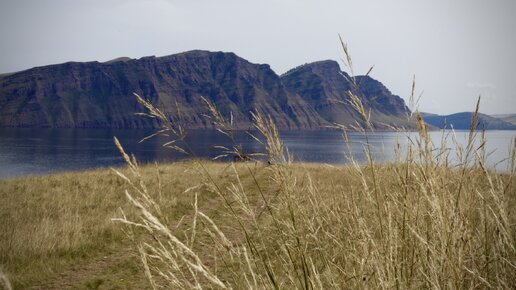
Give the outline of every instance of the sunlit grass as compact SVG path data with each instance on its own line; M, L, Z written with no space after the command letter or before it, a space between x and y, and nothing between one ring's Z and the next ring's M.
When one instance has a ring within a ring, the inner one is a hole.
M75 173L66 173L47 176L18 178L0 181L0 265L15 288L23 288L33 285L59 285L66 282L77 286L102 277L105 283L132 285L125 283L140 281L138 285L145 285L144 275L139 275L139 259L131 249L134 244L126 239L126 235L111 219L119 216L120 208L124 208L128 213L134 212L127 204L123 191L126 185L112 170L97 170ZM142 176L149 185L149 190L156 191L159 185L163 192L162 199L158 199L162 208L167 211L167 217L176 222L192 208L193 194L183 194L184 190L203 181L203 177L191 166L191 162L180 162L168 165L150 165L143 167ZM227 164L219 163L209 163L208 170L222 180L226 178L224 174ZM200 203L208 202L216 196L207 194L202 196ZM105 261L104 257L117 261ZM100 262L107 265L92 265ZM127 263L127 267L120 265Z

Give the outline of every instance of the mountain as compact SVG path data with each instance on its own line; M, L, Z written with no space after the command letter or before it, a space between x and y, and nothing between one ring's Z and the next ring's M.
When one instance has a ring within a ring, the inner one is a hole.
M0 73L0 78L8 76L13 74L15 73Z
M85 128L100 127L123 128L140 128L157 127L157 121L134 115L143 110L131 93L136 92L161 108L171 120L177 120L177 105L181 113L183 122L187 128L206 128L211 126L209 121L201 115L208 113L200 97L204 96L215 103L222 113L227 116L231 113L237 127L247 129L250 125L250 111L256 109L272 117L280 129L317 129L335 122L351 124L359 117L347 104L336 104L336 99L346 103L347 97L345 92L352 87L348 77L334 61L325 61L304 65L290 71L280 77L266 64L254 64L232 53L214 52L196 50L162 57L145 57L138 59L119 58L104 63L96 62L73 62L34 68L0 77L0 127L68 127ZM408 125L405 115L409 111L401 98L392 94L379 82L369 77L356 77L361 84L361 98L367 110L370 110L373 122L379 128L386 128L387 124Z
M351 77L346 73L341 71L337 62L331 60L327 60L304 65L291 70L281 76L281 79L288 89L301 96L320 115L327 121L331 123L352 124L357 120L361 120L360 116L349 104L349 98L346 92L353 89L353 85L350 81ZM371 112L372 121L378 129L386 128L390 125L403 126L410 126L406 117L410 112L401 98L392 94L383 84L367 76L359 76L355 78L360 88L360 96L363 104L367 110Z
M129 61L132 59L128 57L120 57L104 62L109 64L117 62L122 61L122 62Z
M502 120L516 125L516 114L502 114L500 115L493 115L491 116Z
M460 130L469 130L470 128L471 120L473 116L473 112L463 112L444 116L432 114L423 114L423 118L425 122L439 128L443 128L446 124L446 128L452 128ZM478 118L478 122L477 129L496 130L516 130L516 125L494 117L484 114L479 113Z

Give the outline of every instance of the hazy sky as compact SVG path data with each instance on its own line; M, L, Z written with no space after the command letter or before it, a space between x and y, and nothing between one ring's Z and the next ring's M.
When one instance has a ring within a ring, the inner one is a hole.
M478 94L483 96L481 110L486 113L516 113L516 11L516 0L369 0L365 1L331 0L263 0L259 1L233 0L86 0L0 0L0 72L11 72L38 66L69 61L104 61L122 56L137 58L150 55L161 56L194 49L218 51L231 51L255 63L268 63L279 74L303 63L326 59L342 60L343 55L338 39L339 32L348 44L357 73L365 73L371 64L376 66L371 75L382 82L394 93L408 99L412 78L415 73L419 91L425 91L419 105L423 111L445 114L462 111L472 111Z

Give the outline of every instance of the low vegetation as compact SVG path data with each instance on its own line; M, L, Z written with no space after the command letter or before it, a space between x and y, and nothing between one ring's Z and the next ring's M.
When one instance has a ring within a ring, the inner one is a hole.
M88 288L98 284L103 287L136 288L145 288L147 283L141 270L139 258L132 249L134 244L112 219L120 216L121 208L129 215L135 212L127 203L123 192L127 185L112 170L96 170L91 171L9 179L0 181L0 265L15 289L34 287L47 289L78 288ZM204 181L203 176L199 174L192 161L171 164L149 165L141 167L142 178L150 191L155 192L160 188L162 193L161 199L157 199L171 221L177 222L192 210L193 194L184 190ZM231 172L225 163L207 162L204 167L224 185L230 181ZM200 195L199 202L207 214L212 214L219 209L216 196L207 192ZM247 186L248 178L244 175L241 180ZM257 166L257 177L262 180L261 174ZM235 169L240 170L241 165L237 165ZM128 170L119 169L122 173Z

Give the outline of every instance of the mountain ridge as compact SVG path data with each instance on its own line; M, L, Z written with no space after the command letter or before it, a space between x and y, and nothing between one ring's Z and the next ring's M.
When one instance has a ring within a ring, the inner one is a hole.
M206 113L200 95L215 103L224 115L228 116L231 110L237 128L247 128L251 126L249 111L256 109L272 117L280 129L319 129L337 122L347 125L354 124L359 118L354 110L347 105L346 91L351 88L349 77L334 60L324 60L299 66L281 75L276 74L269 65L252 63L231 52L214 52L203 50L194 50L159 57L149 56L136 59L120 58L105 62L69 62L37 67L0 77L0 127L64 127L87 128L97 127L130 128L159 127L159 121L144 119L133 114L142 111L131 93L136 92L162 108L170 120L178 121L176 102L181 110L185 126L189 128L211 128L210 122L200 116ZM406 119L408 109L401 98L392 94L383 84L369 77L358 77L365 84L359 94L364 104L371 112L373 122L378 129L384 129L394 124L405 126L411 125Z
M516 114L498 114L494 115L490 115L494 117L502 120L516 125Z
M452 128L460 130L470 130L471 120L474 113L472 112L461 112L448 115L441 115L424 113L423 117L424 121L429 124L438 128L442 129L446 127L448 129ZM494 130L516 130L516 125L499 118L494 117L483 113L479 113L478 118L477 129Z

